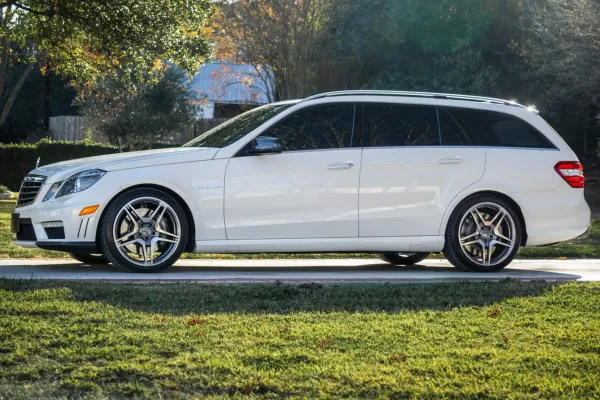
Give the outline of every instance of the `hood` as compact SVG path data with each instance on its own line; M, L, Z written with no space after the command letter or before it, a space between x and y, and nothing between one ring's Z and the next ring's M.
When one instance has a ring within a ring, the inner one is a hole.
M91 169L101 169L108 172L127 169L188 162L200 161L212 159L218 150L217 148L187 147L181 147L177 148L172 148L132 152L120 153L77 159L42 166L30 172L32 174L37 174L49 177L46 182L50 183L64 180L76 173Z

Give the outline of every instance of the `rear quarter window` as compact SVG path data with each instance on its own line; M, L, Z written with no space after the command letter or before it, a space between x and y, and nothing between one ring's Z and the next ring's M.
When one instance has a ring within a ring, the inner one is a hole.
M485 111L461 109L446 109L468 134L477 141L479 145L491 147L532 148L552 149L556 148L542 133L529 124L516 117L510 115Z

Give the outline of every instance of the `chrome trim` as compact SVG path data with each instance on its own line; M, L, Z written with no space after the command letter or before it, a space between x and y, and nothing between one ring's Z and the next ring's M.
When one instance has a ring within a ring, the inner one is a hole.
M42 188L47 178L46 176L30 174L25 177L20 188L16 208L26 206L34 203Z
M427 92L393 91L373 90L350 90L346 91L336 91L323 93L308 97L302 100L302 102L330 97L370 95L375 96L388 96L416 98L425 98L449 100L473 101L517 107L526 109L529 108L516 102L495 98L477 96L454 94Z

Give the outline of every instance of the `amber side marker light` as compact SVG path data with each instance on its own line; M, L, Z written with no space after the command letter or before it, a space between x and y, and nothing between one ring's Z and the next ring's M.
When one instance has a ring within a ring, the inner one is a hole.
M82 216L92 214L96 212L99 207L99 205L94 205L92 206L88 206L82 209L80 213L79 212L79 216Z

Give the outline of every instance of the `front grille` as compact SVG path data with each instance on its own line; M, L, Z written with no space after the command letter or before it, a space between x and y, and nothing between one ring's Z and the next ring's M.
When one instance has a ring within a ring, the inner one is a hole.
M22 183L17 202L17 208L20 207L31 204L34 202L40 190L46 179L46 176L36 175L27 175Z

